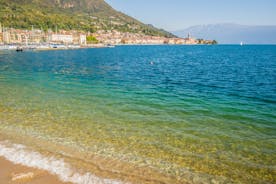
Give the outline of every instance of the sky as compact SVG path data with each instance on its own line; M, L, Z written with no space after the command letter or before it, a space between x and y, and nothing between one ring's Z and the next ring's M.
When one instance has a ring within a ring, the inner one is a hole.
M194 25L226 23L234 23L246 25L276 25L276 0L104 0L114 8L135 18L143 22L143 23L152 24L157 27L172 31L184 29Z

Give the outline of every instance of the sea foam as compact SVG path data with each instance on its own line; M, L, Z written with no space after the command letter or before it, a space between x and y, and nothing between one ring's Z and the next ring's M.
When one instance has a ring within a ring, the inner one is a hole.
M122 184L122 182L117 180L105 179L98 177L88 172L83 174L75 171L72 166L68 163L66 163L63 159L59 159L52 156L50 157L44 156L38 152L29 149L25 146L20 144L15 144L8 141L0 141L0 156L4 157L8 160L16 164L19 164L39 169L45 170L54 175L57 175L62 181L66 182L70 182L78 184Z

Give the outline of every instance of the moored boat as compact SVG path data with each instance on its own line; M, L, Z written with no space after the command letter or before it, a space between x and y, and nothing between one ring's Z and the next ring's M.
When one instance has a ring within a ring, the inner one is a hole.
M18 52L23 52L23 48L21 47L17 47L16 50Z

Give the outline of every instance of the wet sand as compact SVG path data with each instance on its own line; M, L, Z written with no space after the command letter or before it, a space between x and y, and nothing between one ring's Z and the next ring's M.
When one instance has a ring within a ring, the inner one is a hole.
M89 155L89 153L83 152L79 152L78 150L58 144L16 133L15 131L11 132L7 129L4 133L0 131L0 141L8 141L7 148L13 149L15 145L22 145L26 146L26 149L16 150L22 153L18 155L15 150L11 151L10 154L14 154L20 156L29 160L34 161L38 164L41 162L36 162L41 157L29 159L31 158L29 156L35 153L41 154L42 157L47 159L53 156L57 161L61 159L63 163L68 163L72 168L77 169L75 172L83 176L83 171L91 173L97 178L92 177L91 182L98 179L107 179L121 182L118 183L149 184L161 184L159 183L168 184L180 184L189 183L183 178L176 178L160 173L153 169L146 167L137 167L136 165L114 159L108 159L94 155ZM71 182L63 182L58 179L58 176L50 174L48 171L29 167L13 163L0 156L0 184L53 184L68 184ZM18 175L27 176L21 180L12 181L12 178ZM52 166L50 170L63 169L63 167L59 168ZM65 153L70 153L69 156L63 155ZM59 150L56 155L54 150ZM80 169L81 173L78 173L78 169ZM70 177L67 172L67 177ZM47 148L48 150L42 149Z
M14 164L11 162L2 157L0 157L0 184L70 184L68 183L62 182L57 176L53 175L52 175L46 171L41 170L34 168L32 168L21 165Z

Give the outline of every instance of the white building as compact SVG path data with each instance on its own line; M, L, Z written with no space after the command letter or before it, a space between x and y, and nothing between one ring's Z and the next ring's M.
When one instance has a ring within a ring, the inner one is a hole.
M65 34L50 34L48 40L49 38L49 42L62 43L69 44L73 43L73 35Z
M3 36L2 41L7 44L11 43L10 34L6 29L5 31L3 31L2 36L2 38Z
M86 45L86 35L82 35L82 33L79 37L79 44L82 45Z

